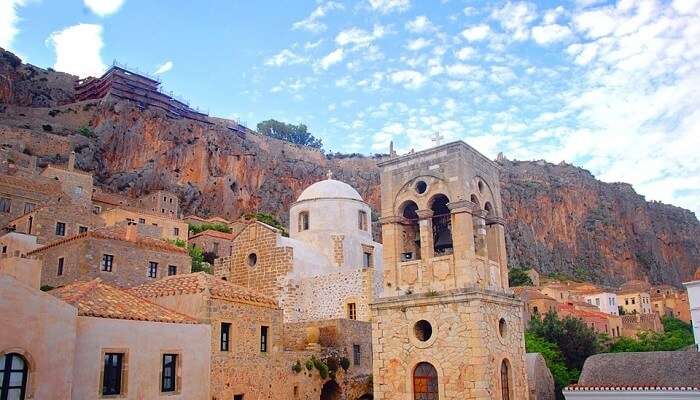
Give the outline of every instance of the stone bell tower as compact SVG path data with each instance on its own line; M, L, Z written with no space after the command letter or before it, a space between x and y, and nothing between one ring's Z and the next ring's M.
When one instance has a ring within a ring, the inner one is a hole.
M494 399L512 400L528 398L521 304L508 287L507 265L499 181L499 166L463 142L459 141L389 159L380 163L381 177L381 218L384 252L383 292L372 306L373 366L374 398L378 400Z

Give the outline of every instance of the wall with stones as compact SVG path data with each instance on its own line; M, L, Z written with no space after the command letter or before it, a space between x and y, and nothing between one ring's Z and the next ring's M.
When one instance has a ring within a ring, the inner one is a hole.
M43 180L35 180L31 178L25 177L0 174L0 197L10 200L10 207L9 212L4 212L0 209L0 227L4 227L11 221L23 215L25 212L27 202L35 207L46 203L53 197L50 193L60 193L60 187L57 183Z
M502 360L507 359L510 364L511 399L525 399L528 395L528 387L525 369L525 352L523 334L521 303L509 294L472 289L459 289L432 296L420 294L378 300L372 307L372 329L374 398L380 400L406 400L413 399L412 373L419 362L430 362L437 370L440 399L488 399L501 398L500 368ZM428 341L419 341L414 332L415 322L426 319L432 326L432 333ZM499 332L499 321L502 317L506 325L503 336Z
M161 251L155 249L142 247L131 242L118 240L91 238L66 241L60 245L47 247L32 253L32 257L36 257L42 259L42 285L49 285L55 287L61 286L75 281L99 278L110 284L122 287L130 287L151 282L155 279L148 277L149 261L158 262L157 280L168 275L168 265L176 265L178 274L191 273L191 259L188 254L183 252ZM101 263L103 254L110 254L114 256L111 272L101 271ZM64 257L64 272L62 276L57 276L57 266L59 257Z
M79 234L80 227L85 227L89 229L93 229L104 226L101 219L92 212L91 207L75 205L66 201L58 201L47 206L39 208L14 220L12 223L16 228L17 232L30 234L29 229L31 224L31 234L37 236L38 243L45 244ZM56 226L59 221L65 224L65 235L61 236L56 234Z
M154 226L161 228L161 238L169 240L174 240L179 239L185 241L188 239L188 226L184 221L164 216L154 215L149 213L141 212L119 208L114 208L103 212L98 215L103 221L105 226L113 226L128 220L138 223L143 219L143 224Z

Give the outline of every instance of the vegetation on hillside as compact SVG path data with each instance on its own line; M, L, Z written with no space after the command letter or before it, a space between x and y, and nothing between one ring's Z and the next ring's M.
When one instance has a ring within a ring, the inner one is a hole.
M179 247L187 249L192 261L191 266L191 273L200 272L205 272L211 274L213 273L212 268L212 264L205 261L204 253L203 249L197 247L192 244L187 244L184 240L180 239L173 240L169 240L169 242Z
M188 226L188 231L194 235L203 232L207 230L212 230L227 233L231 233L231 228L223 223L203 223L199 224L195 223L189 223Z
M522 286L533 286L533 283L531 279L527 274L528 268L521 268L515 267L508 270L509 287Z
M307 126L304 124L293 125L272 119L257 123L257 130L260 134L285 141L318 149L322 149L322 143L321 139L315 137L307 130Z
M280 230L283 236L288 236L288 233L284 225L278 220L277 220L275 216L271 214L262 212L257 212L253 213L249 213L244 216L247 219L254 219L268 225Z

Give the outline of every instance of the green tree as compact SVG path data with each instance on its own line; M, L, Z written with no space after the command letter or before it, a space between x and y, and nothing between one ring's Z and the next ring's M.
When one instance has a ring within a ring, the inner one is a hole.
M555 312L550 311L542 319L532 318L529 331L548 341L557 345L562 355L568 369L581 371L583 364L588 357L599 352L600 348L599 338L595 331L589 327L580 319L568 316L560 320Z
M278 139L284 140L289 142L314 148L321 149L322 145L322 140L315 137L307 131L308 127L304 124L295 125L282 122L272 119L257 123L257 131L261 134Z
M276 217L271 214L262 212L257 212L253 213L249 213L245 215L245 219L254 219L261 222L278 229L281 231L283 236L287 236L288 232L282 223L277 220Z
M610 352L636 352L659 351L673 351L682 349L693 344L694 340L691 326L682 321L672 317L665 316L661 319L665 330L663 333L648 331L641 332L637 334L637 338L622 337L610 346Z
M533 286L533 283L531 279L527 274L528 269L520 268L510 268L508 272L509 284L511 287L520 286Z
M186 248L190 257L192 261L191 268L191 273L200 272L204 272L212 274L212 270L211 265L205 262L204 257L204 251L200 248L197 247L192 244L187 244L184 240L180 239L176 239L174 240L169 240L170 243L182 248Z
M540 353L543 357L553 377L555 385L555 390L558 398L563 399L562 389L568 385L575 382L579 372L574 370L569 370L564 362L562 355L557 345L544 339L529 331L525 333L525 339L526 351L529 353Z
M188 226L188 231L194 235L203 232L207 230L212 230L221 232L226 233L231 233L231 228L223 223L201 223L203 224L190 223Z

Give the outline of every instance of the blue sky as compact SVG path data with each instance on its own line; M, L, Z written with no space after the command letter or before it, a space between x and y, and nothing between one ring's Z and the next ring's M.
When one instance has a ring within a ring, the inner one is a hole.
M700 0L622 0L618 1L576 0L570 2L369 0L341 1L226 1L214 2L103 0L0 0L0 45L33 64L82 75L98 74L114 60L161 78L164 87L213 115L238 119L251 127L268 118L305 123L330 151L370 153L387 152L391 139L400 152L429 147L436 131L448 140L463 139L492 158L502 151L509 158L570 162L588 169L602 180L628 182L649 199L676 204L700 213L700 23Z

